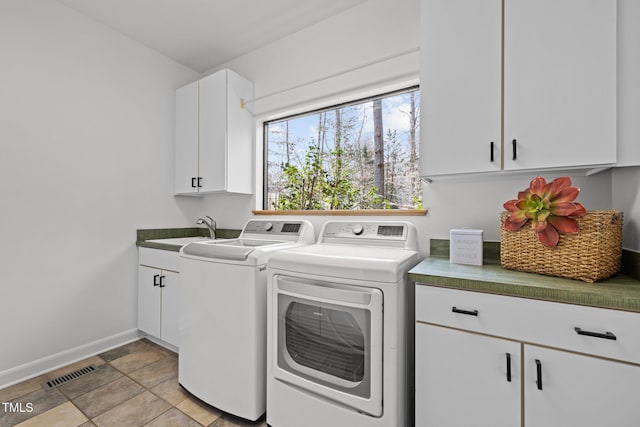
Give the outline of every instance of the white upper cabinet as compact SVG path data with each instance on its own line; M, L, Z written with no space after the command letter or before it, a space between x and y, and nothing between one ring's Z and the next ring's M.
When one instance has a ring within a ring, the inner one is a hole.
M434 0L421 0L421 86L422 100L421 175L427 177L505 171L588 168L614 165L616 161L616 0Z
M505 143L504 170L553 168L598 165L613 165L616 161L616 0L510 0L505 2L504 41L504 133Z
M241 101L253 98L253 84L230 70L225 69L212 74L198 81L178 89L176 93L175 189L175 194L198 194L210 192L252 193L253 177L253 157L252 140L253 118L249 111L241 107Z
M421 174L426 176L462 173L499 171L501 166L501 0L424 0L421 5L421 129L420 166Z
M617 51L618 67L618 143L617 166L640 166L640 33L640 1L634 0L618 0L618 47Z
M198 166L199 162L198 153L198 137L199 133L198 124L198 104L199 82L195 82L176 90L176 120L175 153L175 167L174 174L175 182L174 189L176 194L182 194L186 193L197 192L196 182L198 174Z

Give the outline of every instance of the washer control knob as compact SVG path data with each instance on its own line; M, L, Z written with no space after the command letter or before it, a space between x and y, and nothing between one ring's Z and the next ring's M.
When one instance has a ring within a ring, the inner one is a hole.
M266 231L270 231L273 227L273 224L269 222L265 224L265 229Z
M363 233L364 229L362 225L361 224L357 224L355 225L354 225L352 230L355 235L359 235Z

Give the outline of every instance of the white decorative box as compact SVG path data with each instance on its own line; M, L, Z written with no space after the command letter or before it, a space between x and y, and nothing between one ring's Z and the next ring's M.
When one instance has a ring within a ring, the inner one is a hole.
M483 265L483 230L475 229L450 229L450 263L477 265Z

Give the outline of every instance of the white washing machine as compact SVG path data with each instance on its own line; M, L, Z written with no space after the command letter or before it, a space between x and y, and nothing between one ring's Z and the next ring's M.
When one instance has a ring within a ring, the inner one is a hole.
M315 239L312 224L306 221L280 221L252 220L247 222L238 239L199 241L188 244L180 250L181 302L179 349L179 383L188 391L205 402L221 410L252 421L256 420L265 412L266 346L266 315L267 281L266 263L270 256L283 249L314 243Z
M268 273L267 423L273 427L366 427L405 427L411 422L413 411L413 283L408 281L407 271L419 262L416 228L408 222L350 222L330 221L324 225L317 244L277 252L268 262Z

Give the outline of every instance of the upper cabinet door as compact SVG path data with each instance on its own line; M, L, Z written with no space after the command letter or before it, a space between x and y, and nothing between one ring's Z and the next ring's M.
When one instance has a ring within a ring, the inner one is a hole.
M501 56L502 0L422 0L421 5L421 134L420 169L423 176L499 171L501 167Z
M640 166L640 161L640 106L640 49L638 45L640 38L640 1L631 0L618 3L617 39L618 95L618 101L617 160L617 166Z
M201 186L200 191L226 191L227 157L227 71L223 71L211 74L200 80L200 107L199 111L200 133L200 162L199 175L201 179Z
M532 169L614 164L616 160L616 0L504 0L504 170Z
M247 101L254 98L252 83L239 75L228 69L227 76L227 157L229 165L227 172L227 191L235 193L252 193L254 182L254 151L251 142L255 133L255 128L252 113L241 105L241 101Z
M197 81L176 90L176 117L175 140L175 180L174 189L175 193L192 193L198 191L196 181L198 174L198 108L199 84Z

